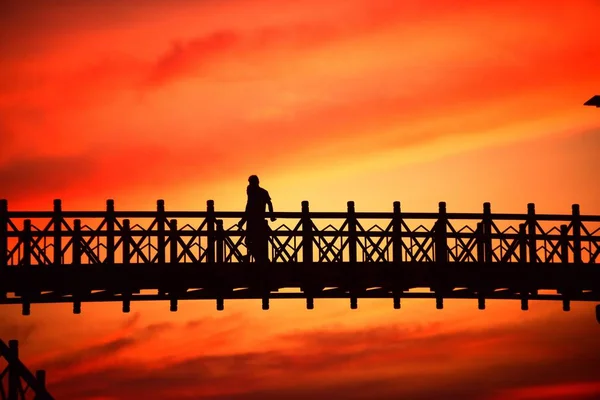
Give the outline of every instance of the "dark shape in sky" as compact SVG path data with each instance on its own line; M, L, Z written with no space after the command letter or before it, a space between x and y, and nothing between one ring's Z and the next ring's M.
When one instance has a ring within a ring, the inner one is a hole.
M585 103L584 104L584 105L589 106L593 106L600 107L600 95L595 95Z

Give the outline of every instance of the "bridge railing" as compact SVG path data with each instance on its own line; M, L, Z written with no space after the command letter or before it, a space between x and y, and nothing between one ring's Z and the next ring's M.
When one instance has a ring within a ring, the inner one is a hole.
M578 205L573 205L571 215L537 214L533 204L529 204L525 214L506 214L492 213L490 203L484 203L482 213L447 213L445 202L440 203L438 213L404 212L396 201L391 212L357 212L353 202L348 202L346 212L310 212L308 202L303 202L300 212L276 212L277 223L272 223L269 233L269 249L271 262L348 262L511 263L543 264L552 263L597 264L600 256L600 216L582 216ZM244 240L246 232L237 225L244 212L215 211L214 202L208 200L206 211L166 211L164 201L158 200L156 211L117 211L112 200L108 200L106 211L63 211L60 200L56 200L52 211L10 211L6 199L0 202L0 267L99 264L205 264L242 262L247 251Z

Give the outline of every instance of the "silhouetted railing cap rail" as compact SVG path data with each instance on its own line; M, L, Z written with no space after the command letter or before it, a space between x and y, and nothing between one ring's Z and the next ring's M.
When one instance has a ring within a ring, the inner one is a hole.
M159 215L158 211L116 211L112 212L102 211L61 211L59 215L64 218L105 218L110 215L116 218L155 218ZM216 218L240 218L244 215L244 211L217 211L210 213L203 211L166 211L159 213L168 219L177 218L206 218L210 215ZM10 211L6 212L8 218L16 218L29 219L54 217L56 213L49 211ZM439 219L440 213L436 212L402 212L400 216L404 219ZM354 217L361 219L390 219L394 217L393 212L355 212ZM570 214L535 214L535 221L572 221L574 217ZM348 212L309 212L310 218L319 219L344 219L348 217ZM483 220L485 213L445 213L446 218L450 219L473 220ZM520 220L524 221L529 219L529 214L497 213L490 214L492 220ZM283 219L300 219L305 215L300 212L279 212L272 213L275 217ZM581 215L576 218L583 222L600 222L600 216L594 215Z
M568 222L576 219L582 222L600 222L600 216L594 215L579 215L579 205L573 203L571 214L535 214L535 205L531 203L527 205L528 213L492 213L490 203L484 203L482 212L475 213L453 212L446 212L446 202L439 202L439 211L433 212L410 212L400 211L400 202L394 202L395 211L371 212L355 211L354 202L348 202L348 211L323 212L319 211L308 211L308 215L311 219L346 219L351 212L358 219L391 219L395 216L399 216L404 219L438 219L443 216L448 219L457 220L482 220L487 217L493 220L509 220L526 221L532 218L537 221L563 221ZM218 211L214 209L214 201L207 200L207 210L182 210L166 211L164 200L157 200L157 210L139 211L115 210L114 200L107 200L107 210L89 211L77 211L63 210L61 200L53 201L54 211L11 211L8 207L8 200L0 200L0 213L9 218L52 218L59 215L63 218L105 218L109 215L116 218L155 218L159 215L167 219L184 218L204 218L211 217L219 219L230 218L240 218L244 215L244 211ZM301 219L307 215L304 211L279 211L272 213L275 217L285 219ZM304 210L308 210L308 202L304 201L302 205Z

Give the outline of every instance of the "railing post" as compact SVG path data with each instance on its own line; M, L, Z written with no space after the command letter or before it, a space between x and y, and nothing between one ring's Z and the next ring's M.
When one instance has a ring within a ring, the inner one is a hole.
M569 244L568 233L569 229L567 225L563 224L560 228L561 235L560 242L561 249L560 254L561 263L563 263L562 267L567 267L569 260ZM561 290L560 286L558 293L562 294L563 298L563 311L570 311L570 302L569 295L571 291L569 287L563 288Z
M447 288L446 275L447 271L443 268L446 264L449 258L447 240L447 223L446 202L440 202L439 205L438 219L435 223L433 235L434 249L435 252L434 257L435 265L434 263L435 276L432 288L436 293L436 309L443 309L443 295Z
M16 361L13 363L9 363L8 368L8 395L7 400L18 400L19 396L20 378L18 369ZM17 360L19 356L18 345L18 340L10 340L8 343L9 350L13 359L13 360Z
M351 294L356 290L357 274L358 267L357 262L357 223L355 213L355 205L353 201L348 201L347 203L348 217L348 245L349 251L350 273L350 301L351 309L356 309L358 308L356 295ZM341 261L343 261L343 255Z
M528 227L529 249L529 262L534 265L537 261L537 254L536 231L536 225L535 204L531 203L527 204L528 214L528 218L527 223Z
M170 232L169 242L170 252L169 260L172 265L176 265L178 262L178 222L176 219L172 219L169 224Z
M207 200L207 241L206 258L208 263L215 263L215 224L215 215L214 200Z
M573 237L573 261L575 264L579 264L582 262L581 247L581 229L580 208L579 204L572 204L572 215Z
M72 264L77 265L81 265L81 256L82 252L81 245L82 238L81 229L81 219L75 219L74 224L72 238Z
M401 233L402 227L402 223L401 204L399 201L395 201L393 204L392 236L393 255L392 255L394 263L398 263L402 262L402 248L403 246Z
M131 253L131 223L129 219L124 219L123 221L121 234L122 238L122 261L123 265L129 265L132 254ZM129 283L128 288L122 293L123 299L122 306L122 310L125 314L130 312L131 294L131 283Z
M350 263L354 265L357 261L357 237L356 226L355 205L353 201L347 201L348 223L348 237L349 259Z
M309 276L309 283L301 288L307 295L306 301L307 309L314 309L314 299L311 294L314 283L312 275L312 269L307 268L312 265L313 259L313 225L310 216L309 205L309 201L302 201L301 206L302 215L301 219L302 233L302 262L305 266L304 270L307 274L304 276Z
M302 207L302 238L303 260L304 263L312 263L313 259L313 239L312 222L310 217L309 206L309 201L302 201L301 205Z
M216 262L220 264L224 262L224 254L225 250L224 243L224 231L223 220L218 219L220 220L216 220Z
M47 395L46 382L46 371L44 370L37 370L35 376L37 382L38 388L41 392L42 393L36 393L36 398L34 398L34 400L38 399L37 398L46 400L45 399Z
M481 264L484 264L489 267L493 259L492 248L492 227L491 204L488 202L483 202L483 208L482 221L477 224L476 233L476 240L477 262ZM478 310L484 310L486 306L485 302L486 300L486 295L489 289L488 283L478 286Z
M165 221L166 223L165 214L165 205L164 200L160 199L161 200L157 200L157 261L159 265L164 265L166 261L166 234Z
M0 199L0 270L8 266L8 201L5 199Z
M121 236L122 234L122 251L123 253L122 258L122 262L126 265L130 263L131 253L131 224L129 219L124 219L123 222L122 231Z
M491 205L488 201L483 204L483 227L484 249L484 259L485 263L491 263L493 259L492 238L492 224Z
M61 235L62 221L62 205L60 199L55 199L53 203L53 209L54 213L53 218L54 255L53 262L55 266L60 266L62 262L62 239Z
M23 241L23 245L22 266L31 266L31 255L32 233L31 219L24 220Z
M448 252L447 237L447 221L446 202L439 202L439 216L436 222L435 231L435 260L438 267L440 263L446 263L449 258Z
M114 213L115 209L114 204L114 200L110 199L106 201L106 232L107 236L106 243L106 264L114 265L115 259L115 228L114 230L115 222L115 218Z

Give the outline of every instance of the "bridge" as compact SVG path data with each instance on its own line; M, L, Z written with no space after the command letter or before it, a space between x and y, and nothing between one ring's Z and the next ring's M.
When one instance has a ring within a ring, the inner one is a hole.
M159 300L169 301L171 311L177 311L179 301L201 299L216 301L217 310L223 310L225 299L260 299L266 311L270 299L305 299L307 308L313 309L315 299L348 298L352 309L357 309L359 298L390 298L397 310L403 298L431 298L441 310L445 299L473 299L484 310L487 299L520 300L522 310L528 310L530 300L560 301L567 312L572 301L600 301L600 216L582 215L578 205L573 205L570 215L537 214L534 204L528 204L526 214L493 213L488 202L479 213L451 213L441 201L438 212L405 212L397 201L389 212L358 212L351 201L344 212L313 212L305 200L299 212L274 212L279 221L268 230L270 262L260 264L246 258L245 233L237 224L244 212L217 211L210 199L204 211L166 211L164 201L158 199L156 211L117 211L113 200L107 200L105 211L64 211L60 200L55 200L51 211L11 211L6 200L0 200L0 304L21 304L23 316L30 314L32 303L73 303L73 313L80 313L83 302L121 302L123 312L130 312L131 302ZM600 304L595 310L600 323Z

